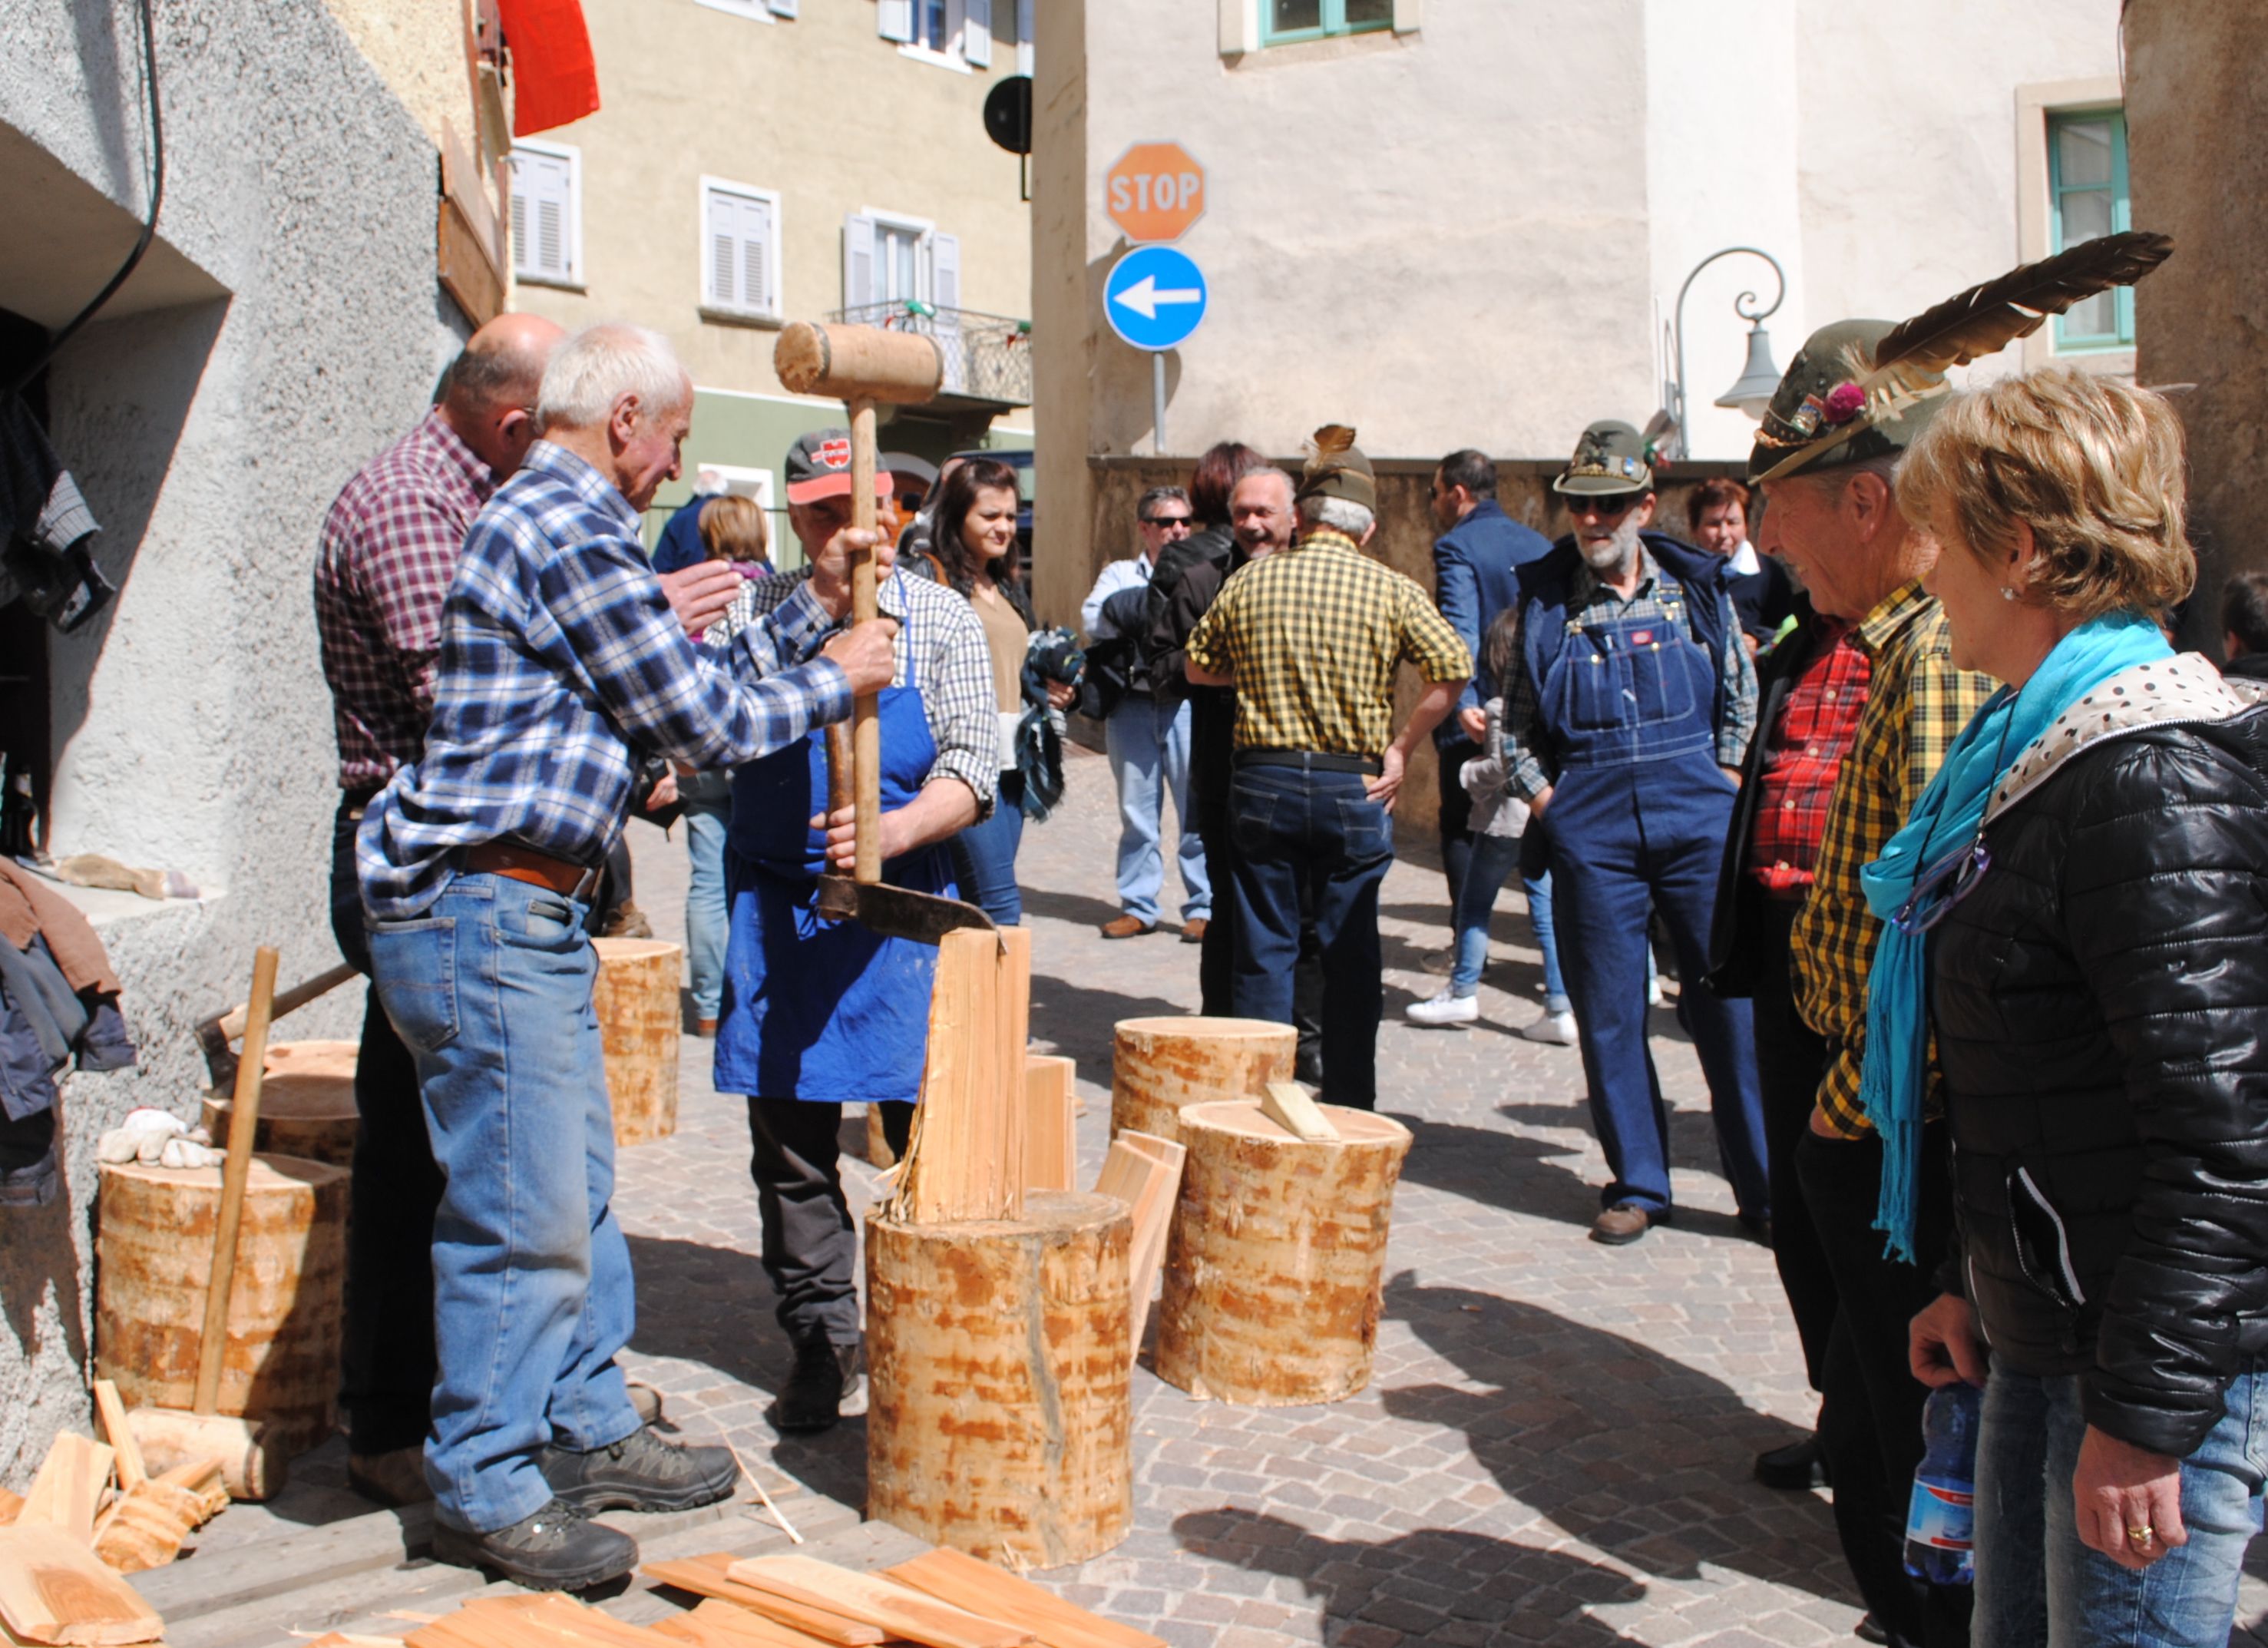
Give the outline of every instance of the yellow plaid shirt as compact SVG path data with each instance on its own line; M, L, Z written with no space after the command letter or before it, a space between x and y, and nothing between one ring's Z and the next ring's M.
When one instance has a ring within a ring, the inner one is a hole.
M1989 676L1957 669L1950 663L1948 628L1940 604L1911 581L1891 594L1860 622L1852 639L1872 661L1868 698L1832 794L1811 891L1795 925L1792 944L1796 1003L1805 1021L1829 1043L1830 1059L1817 1100L1833 1130L1843 1138L1861 1137L1870 1126L1857 1102L1865 1048L1868 980L1881 922L1868 911L1859 874L1905 822L1954 741L1996 687ZM1928 1114L1942 1113L1941 1081L1932 1046L1926 1105Z
M1238 696L1233 739L1236 749L1280 749L1379 757L1390 741L1395 671L1407 659L1431 682L1461 682L1470 677L1473 664L1464 644L1418 583L1366 556L1352 539L1330 528L1309 528L1298 546L1249 564L1234 573L1189 638L1186 654L1202 671L1234 676Z

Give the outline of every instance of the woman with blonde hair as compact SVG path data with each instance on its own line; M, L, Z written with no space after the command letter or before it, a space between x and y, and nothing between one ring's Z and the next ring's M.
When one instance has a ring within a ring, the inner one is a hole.
M1958 1234L1939 1278L1946 1290L1911 1326L1912 1371L1929 1385L1984 1386L1977 1473L1976 1641L1992 1644L2224 1644L2229 1632L2243 1547L2261 1524L2268 1389L2268 719L2199 655L2174 653L2160 623L2192 586L2179 424L2161 397L2109 379L2057 367L1955 396L1908 451L1896 477L1899 506L1940 548L1929 585L1947 612L1954 662L2006 682L1958 739L1904 828L1864 874L1869 904L1886 921L1874 959L1862 1100L1885 1142L1881 1229L1910 1253L1927 1040L1934 1032L1954 1146Z

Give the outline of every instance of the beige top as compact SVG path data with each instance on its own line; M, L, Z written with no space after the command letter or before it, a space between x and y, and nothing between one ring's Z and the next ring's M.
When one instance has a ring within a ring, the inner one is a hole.
M1006 599L980 585L971 591L971 602L982 624L991 656L998 710L1007 713L1019 711L1021 704L1021 672L1029 632L1023 620Z

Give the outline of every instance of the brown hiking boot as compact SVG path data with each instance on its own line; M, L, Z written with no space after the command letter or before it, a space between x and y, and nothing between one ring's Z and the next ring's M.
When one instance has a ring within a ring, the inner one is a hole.
M1156 930L1156 922L1147 922L1130 914L1123 914L1101 926L1100 931L1104 939L1116 940L1147 935Z

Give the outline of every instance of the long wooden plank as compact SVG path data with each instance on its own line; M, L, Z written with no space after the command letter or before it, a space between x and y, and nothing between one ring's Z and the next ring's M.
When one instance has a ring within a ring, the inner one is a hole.
M702 1648L831 1648L822 1639L795 1630L752 1611L719 1600L703 1600L691 1611L656 1623L652 1629L702 1644Z
M1163 1639L1092 1613L1030 1581L953 1548L939 1548L881 1570L887 1576L961 1607L1027 1630L1048 1648L1168 1648Z
M1076 1148L1074 1100L1075 1064L1068 1056L1033 1053L1026 1057L1026 1118L1025 1180L1027 1189L1069 1191L1076 1188Z
M34 1643L105 1648L155 1641L163 1634L163 1622L120 1577L103 1565L86 1545L59 1527L20 1523L0 1529L0 1617L16 1635Z
M705 1597L717 1598L743 1607L840 1648L870 1648L886 1640L887 1634L873 1625L828 1609L804 1605L735 1580L730 1573L737 1559L728 1553L719 1552L702 1556L644 1563L642 1570L661 1583Z
M17 1519L18 1525L47 1525L60 1528L84 1544L92 1544L96 1514L111 1473L114 1450L77 1433L61 1432L55 1438L33 1480Z
M806 1605L833 1609L865 1620L891 1637L938 1648L1023 1648L1033 1640L1028 1633L943 1602L895 1581L799 1556L768 1556L735 1562L730 1571L732 1579Z
M126 1419L126 1411L114 1382L99 1378L92 1386L95 1404L107 1441L114 1451L120 1492L129 1495L150 1477L138 1445Z

